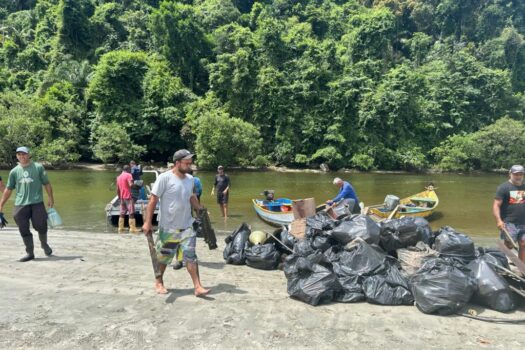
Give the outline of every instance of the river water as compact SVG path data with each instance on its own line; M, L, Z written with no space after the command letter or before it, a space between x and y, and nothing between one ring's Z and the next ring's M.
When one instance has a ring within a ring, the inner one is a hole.
M257 217L251 203L251 198L261 198L260 193L266 189L274 189L276 197L287 197L292 199L314 197L317 204L334 197L339 189L331 183L335 175L352 183L361 201L368 205L382 203L386 194L394 194L401 198L422 191L427 184L431 182L436 186L440 202L435 214L429 219L434 230L446 224L472 236L484 237L497 236L494 219L491 213L491 208L496 186L507 179L507 175L487 174L476 175L448 174L378 174L310 173L306 172L290 173L267 171L227 171L232 181L229 207L230 217L226 221L221 218L219 209L214 196L210 195L214 177L214 172L196 172L202 181L204 190L201 201L209 210L214 229L222 231L232 231L243 222L247 222L254 229L273 229ZM62 217L64 224L63 230L81 230L99 232L103 231L114 232L113 228L107 228L104 207L115 195L114 181L118 173L109 171L67 170L65 171L49 171L49 178L53 185L55 196L55 206ZM4 210L10 226L14 224L12 216L13 195ZM147 184L154 181L154 174L145 174L144 179ZM6 183L8 171L2 170L0 174Z

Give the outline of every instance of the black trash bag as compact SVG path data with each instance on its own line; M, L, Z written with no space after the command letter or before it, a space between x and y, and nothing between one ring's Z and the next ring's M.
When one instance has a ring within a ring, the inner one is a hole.
M244 251L246 243L251 232L250 228L246 223L242 223L230 236L226 237L225 242L227 243L225 248L223 252L223 257L228 264L242 265L245 264L245 256Z
M421 242L422 240L425 244L429 244L430 240L433 235L433 233L428 221L425 219L421 217L414 217L414 223L416 224L418 232L420 233L421 237Z
M295 237L292 235L290 233L287 229L283 229L280 234L280 239L282 243L288 247L288 248L293 249L294 246L296 241Z
M334 300L339 302L350 303L363 301L365 300L365 296L363 292L360 277L356 275L350 276L338 276L337 279L342 289L334 294ZM335 264L334 266L334 273L335 271Z
M357 276L371 275L382 268L384 259L386 254L363 241L361 241L350 251L345 250L339 253L337 273L338 276L348 276L359 275ZM334 272L336 268L334 262Z
M382 271L376 271L377 274L370 276L365 276L361 286L368 302L383 305L413 305L414 301L407 279L402 275L399 269L399 265L391 258L386 255Z
M310 242L306 239L302 239L297 241L293 248L293 255L301 256L305 257L310 255L314 253L315 251L311 246Z
M508 269L510 268L508 260L505 254L500 250L496 248L488 248L478 247L478 252L480 257L482 257L486 258L491 257L495 259L493 260L488 260L488 262L490 262L495 263L504 268Z
M462 265L454 263L454 261L448 261L441 258L435 258L425 262L421 268L409 279L410 287L417 306L422 312L430 314L435 313L446 315L452 314L460 310L468 303L476 289L476 284L472 277L469 269Z
M329 302L333 300L334 294L340 290L340 286L334 273L330 270L318 264L313 263L305 257L293 256L286 259L284 271L287 278L287 291L290 296L305 302L311 305L317 305L321 303Z
M323 235L316 235L311 241L311 245L314 250L319 250L323 252L330 248L335 243L331 238L331 237Z
M385 251L390 252L399 249L411 246L415 246L418 242L422 240L422 235L415 223L414 217L405 217L403 218L390 220L381 224L380 233L380 245Z
M332 262L338 262L340 258L340 255L343 251L343 247L340 245L333 245L323 253L328 261Z
M370 244L379 244L379 236L380 230L378 225L374 220L367 216L363 215L355 215L347 220L343 220L332 230L328 232L335 240L344 245L358 238L360 238Z
M456 232L453 228L446 226L440 229L432 248L437 251L443 256L454 257L470 260L475 259L475 248L474 243L470 237L462 233Z
M272 270L276 269L279 263L280 259L280 254L273 243L269 243L261 245L254 245L245 249L246 264L251 267L264 270Z
M472 300L479 305L485 306L497 311L504 312L508 312L514 310L516 306L512 292L507 281L497 273L487 260L495 260L495 257L486 257L486 255L475 260L471 261L468 267L472 272L472 274L477 284L477 290L474 294Z
M312 234L320 233L323 231L332 229L334 226L336 221L329 216L324 210L314 215L306 218L306 228L311 230Z

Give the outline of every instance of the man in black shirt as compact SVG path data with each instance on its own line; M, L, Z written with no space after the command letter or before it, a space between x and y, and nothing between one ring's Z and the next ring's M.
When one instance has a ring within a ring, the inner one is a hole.
M217 192L217 202L220 206L222 216L226 219L228 216L228 199L229 195L230 181L229 177L225 174L223 165L219 165L217 169L218 173L215 177L215 181L212 190L211 195L213 195L216 188Z
M504 227L509 232L513 240L517 241L519 245L519 258L525 263L525 184L523 183L525 170L522 165L513 165L509 172L509 180L499 186L496 192L495 199L493 205L493 213L497 222L497 226L501 231L501 238L505 240L505 244L512 249L511 243L507 241L503 232Z

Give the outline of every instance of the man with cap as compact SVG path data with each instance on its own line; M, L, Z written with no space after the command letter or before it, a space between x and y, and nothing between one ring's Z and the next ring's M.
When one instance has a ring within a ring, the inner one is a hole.
M353 213L360 213L359 200L354 189L350 183L346 181L344 181L338 177L333 179L333 184L341 188L337 196L331 200L327 200L326 204L329 205L340 202L340 201L344 200L352 212Z
M212 189L211 195L214 195L215 188L217 191L217 202L220 207L222 216L226 219L228 218L228 201L230 185L230 180L229 176L225 174L223 165L219 165L217 169L217 174L215 177L214 185Z
M54 200L52 187L49 181L47 173L42 165L36 162L31 161L28 147L18 147L16 150L16 156L19 162L17 166L10 171L8 181L1 200L0 201L0 212L3 212L3 206L10 197L13 190L16 189L16 196L13 214L15 221L18 226L26 248L27 255L18 260L24 262L34 259L34 251L33 236L30 230L30 220L34 229L38 232L41 245L46 256L52 255L52 250L47 241L47 214L45 206L43 202L43 194L42 187L45 187L48 197L48 208L54 207Z
M509 171L509 180L500 185L497 189L493 205L493 214L496 218L497 226L501 231L499 236L504 240L507 247L512 248L512 244L507 239L503 230L506 229L514 241L517 241L519 246L519 257L521 261L525 262L525 184L523 183L525 170L522 165L513 165Z
M158 201L160 201L158 236L156 244L157 255L161 276L156 278L155 289L158 294L167 294L163 279L163 275L166 268L172 261L175 256L178 262L183 260L194 284L194 296L203 296L209 293L209 289L205 289L201 284L200 279L196 251L196 234L193 227L192 209L202 209L193 190L194 183L193 178L189 173L191 169L193 154L187 150L183 149L175 152L173 159L174 167L170 170L160 175L153 186L146 214L143 230L146 235L152 234L152 221L153 213Z

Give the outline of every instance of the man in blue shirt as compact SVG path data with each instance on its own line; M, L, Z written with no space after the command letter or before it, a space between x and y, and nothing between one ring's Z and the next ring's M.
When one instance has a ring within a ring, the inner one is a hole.
M339 186L340 190L337 196L333 199L326 202L327 205L331 205L339 202L344 199L349 208L352 213L360 213L359 200L354 189L350 183L346 181L344 181L340 178L336 177L333 181L333 184Z

